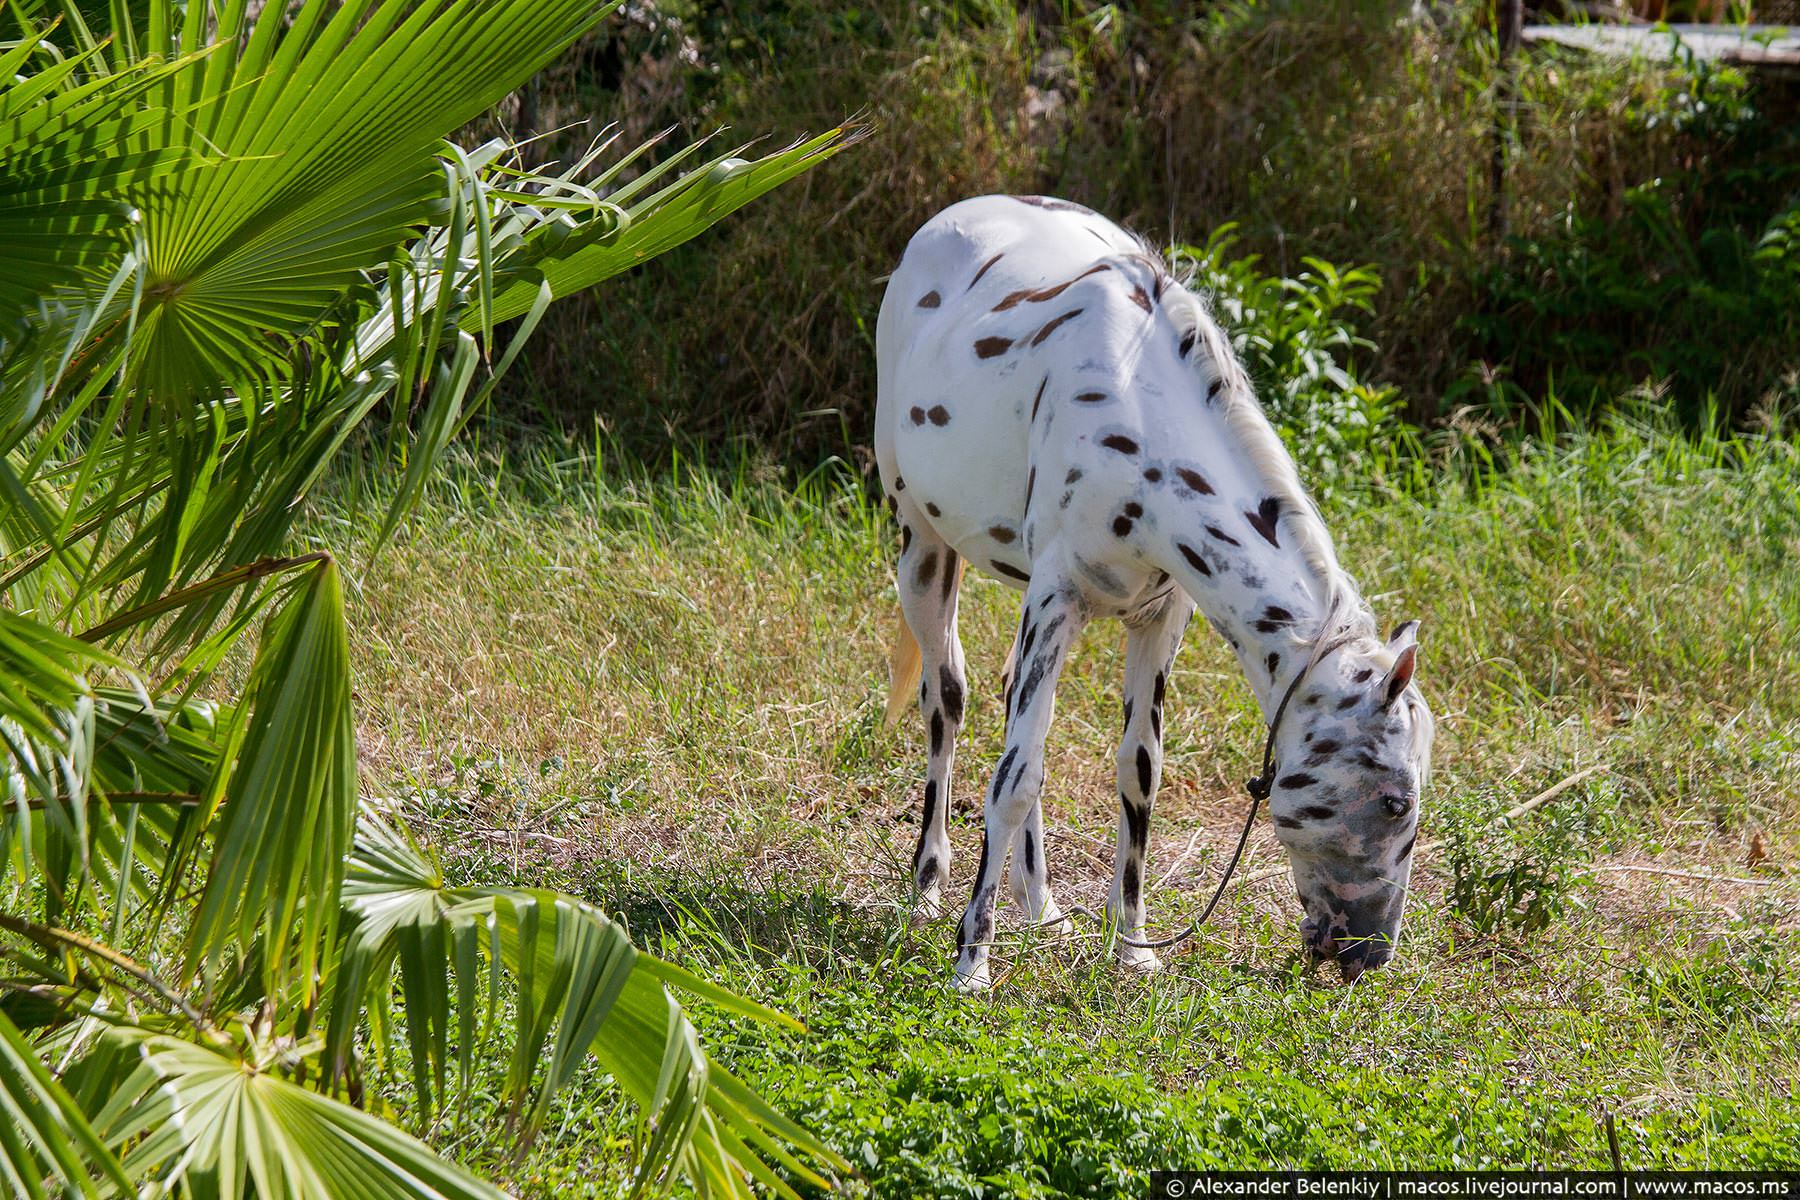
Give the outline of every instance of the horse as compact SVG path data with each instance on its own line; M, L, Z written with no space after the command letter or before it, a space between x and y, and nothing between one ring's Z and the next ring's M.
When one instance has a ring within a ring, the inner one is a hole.
M1127 629L1123 736L1117 753L1118 838L1106 919L1121 966L1148 973L1162 964L1145 938L1144 867L1151 812L1162 772L1162 710L1172 662L1196 607L1231 648L1268 724L1262 787L1305 914L1300 934L1312 958L1334 960L1347 983L1393 957L1405 905L1435 723L1415 683L1418 622L1404 622L1384 640L1354 581L1338 564L1331 537L1220 325L1147 244L1084 206L1050 197L998 195L957 202L919 228L887 284L877 326L876 459L885 497L901 528L897 578L902 619L893 653L890 718L916 689L929 740L922 817L911 871L919 917L940 915L952 857L946 824L967 684L956 607L966 564L1024 594L1005 695L1007 740L985 793L983 843L970 900L958 924L954 983L963 991L988 988L996 892L1010 851L1010 894L1028 921L1066 931L1069 925L1050 888L1040 800L1054 688L1079 629L1097 618L1118 618Z

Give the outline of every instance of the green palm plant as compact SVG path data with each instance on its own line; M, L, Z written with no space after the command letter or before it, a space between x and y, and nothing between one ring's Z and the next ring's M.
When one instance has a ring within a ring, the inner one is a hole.
M383 447L403 471L384 534L405 516L433 463L514 362L549 304L680 243L856 139L854 124L749 161L692 147L663 159L604 140L561 172L527 172L505 142L467 150L445 141L593 26L612 6L585 0L303 0L253 16L247 0L115 2L102 38L72 4L55 16L17 5L18 37L0 43L0 1049L0 1188L17 1195L497 1196L499 1191L370 1112L364 1072L390 1041L403 1042L419 1110L431 1113L488 1035L511 1034L506 1113L523 1140L541 1128L556 1092L591 1055L641 1109L640 1187L683 1178L704 1195L822 1184L845 1163L705 1054L675 993L760 1021L787 1020L639 951L603 911L552 891L451 888L398 820L360 796L340 573L327 550L292 545L294 513L347 442ZM220 667L249 657L241 686L229 700Z

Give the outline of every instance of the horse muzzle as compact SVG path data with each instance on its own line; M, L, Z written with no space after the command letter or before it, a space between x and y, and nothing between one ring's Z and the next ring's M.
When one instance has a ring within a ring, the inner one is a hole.
M1392 959L1398 931L1398 920L1389 928L1372 928L1366 931L1356 929L1354 918L1347 923L1341 916L1328 923L1309 915L1301 924L1300 931L1308 952L1314 962L1329 960L1335 962L1345 983L1353 983L1367 970L1382 966Z

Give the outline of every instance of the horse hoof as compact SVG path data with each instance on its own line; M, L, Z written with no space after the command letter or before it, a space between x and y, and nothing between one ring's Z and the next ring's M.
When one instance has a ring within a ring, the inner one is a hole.
M992 987L988 965L984 962L971 967L966 967L961 964L957 967L953 986L958 993L968 995L983 993Z
M1119 967L1125 972L1146 977L1160 972L1163 967L1162 960L1154 951L1139 947L1119 946L1116 956Z

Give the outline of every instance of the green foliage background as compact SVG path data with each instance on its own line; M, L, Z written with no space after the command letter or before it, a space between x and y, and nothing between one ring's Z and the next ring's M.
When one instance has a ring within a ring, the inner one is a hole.
M1224 225L1273 278L1300 276L1309 257L1370 270L1379 282L1360 332L1375 344L1363 379L1396 387L1406 417L1430 425L1472 405L1508 424L1548 392L1577 414L1605 409L1620 394L1649 383L1690 421L1715 408L1734 418L1795 401L1800 360L1800 261L1793 234L1800 175L1800 86L1691 61L1658 66L1530 47L1515 58L1519 116L1509 144L1508 237L1496 245L1487 226L1498 73L1486 6L1374 0L1139 3L868 0L854 5L673 0L638 14L561 63L542 82L539 125L596 112L642 130L716 122L779 130L821 127L866 108L876 131L854 168L812 176L707 245L691 247L554 316L513 404L520 418L585 424L596 413L631 442L737 433L803 464L862 444L873 399L872 331L882 283L917 225L951 201L992 190L1065 195L1120 220L1160 244L1203 243Z

